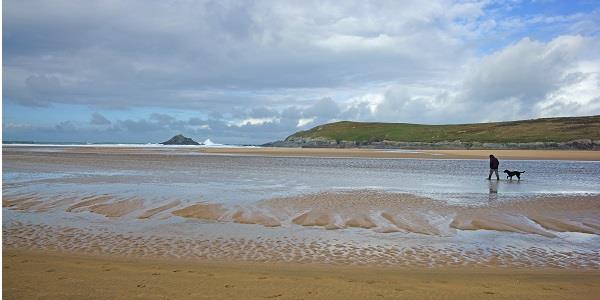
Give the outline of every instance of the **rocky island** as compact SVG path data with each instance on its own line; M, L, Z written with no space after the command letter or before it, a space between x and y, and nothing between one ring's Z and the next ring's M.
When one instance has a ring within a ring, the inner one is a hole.
M172 138L167 141L161 143L159 144L166 145L203 145L199 143L190 138L186 137L181 134L179 134L172 137Z
M305 131L301 131L288 136L285 140L268 143L262 146L279 147L327 148L428 149L525 149L586 150L600 150L600 114L599 116L548 118L514 121L471 124L431 125L400 123L369 123L344 121L321 125Z

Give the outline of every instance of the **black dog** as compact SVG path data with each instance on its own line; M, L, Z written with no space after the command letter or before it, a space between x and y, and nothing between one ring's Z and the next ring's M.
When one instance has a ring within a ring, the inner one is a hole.
M507 175L507 179L508 179L512 180L512 177L515 176L520 180L520 175L526 171L514 171L504 170L504 174L505 172Z

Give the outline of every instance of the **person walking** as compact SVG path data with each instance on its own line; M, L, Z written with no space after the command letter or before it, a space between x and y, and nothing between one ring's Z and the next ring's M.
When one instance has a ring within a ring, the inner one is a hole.
M495 173L497 180L499 180L498 170L499 164L499 162L497 158L493 155L489 155L490 161L490 170L488 178L488 180L491 180L492 173Z

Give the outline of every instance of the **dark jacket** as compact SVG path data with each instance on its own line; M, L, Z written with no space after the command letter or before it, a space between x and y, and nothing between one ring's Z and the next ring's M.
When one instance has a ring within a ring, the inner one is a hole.
M499 162L497 158L493 157L491 157L490 160L490 168L493 169L498 169L499 165Z

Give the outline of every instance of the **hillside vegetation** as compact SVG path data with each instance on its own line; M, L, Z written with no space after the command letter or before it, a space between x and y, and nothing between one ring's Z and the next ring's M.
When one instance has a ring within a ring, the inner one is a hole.
M576 140L600 140L600 114L599 116L550 118L516 121L473 124L445 125L428 125L401 123L369 123L342 121L318 126L306 131L300 131L288 137L285 141L291 141L321 139L337 141L351 141L361 143L369 143L386 141L399 142L413 142L434 143L448 141L491 143L520 143L543 142L566 142Z

